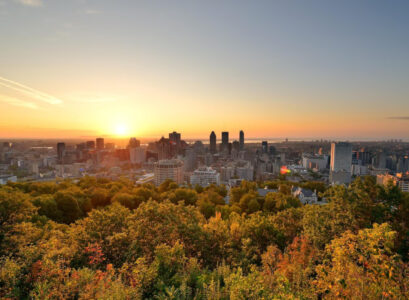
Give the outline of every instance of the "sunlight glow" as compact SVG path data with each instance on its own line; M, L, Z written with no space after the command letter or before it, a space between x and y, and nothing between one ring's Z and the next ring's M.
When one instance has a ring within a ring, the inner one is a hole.
M115 134L118 136L125 136L129 134L129 128L124 124L117 124L115 128Z

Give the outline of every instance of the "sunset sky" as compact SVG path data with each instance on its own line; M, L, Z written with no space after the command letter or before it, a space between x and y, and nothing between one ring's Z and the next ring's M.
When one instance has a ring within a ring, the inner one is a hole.
M0 0L0 138L51 138L55 137L116 136L158 137L174 130L181 132L184 138L206 138L211 131L229 130L234 138L242 128L248 137L331 138L409 138L409 1L271 1L230 1L44 0Z

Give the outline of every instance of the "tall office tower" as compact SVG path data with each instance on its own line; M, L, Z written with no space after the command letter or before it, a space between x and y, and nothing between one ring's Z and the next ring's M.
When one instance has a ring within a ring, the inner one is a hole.
M189 148L185 150L184 165L184 171L189 172L190 172L196 169L197 161L197 156L195 151L193 148Z
M222 136L221 151L228 151L229 137L229 132L222 132Z
M241 150L245 149L244 148L244 134L243 130L241 130L239 135L240 149Z
M266 141L262 141L262 153L268 153L268 142Z
M222 132L222 144L223 144L227 145L229 142L229 132Z
M95 149L95 142L93 141L87 141L86 144L87 149Z
M216 135L214 131L212 131L210 135L210 152L213 154L217 152L216 147Z
M57 154L58 164L62 164L63 162L64 155L65 151L65 143L61 142L57 143Z
M140 147L140 141L138 140L134 137L132 137L131 139L130 137L129 144L129 148L135 148Z
M351 180L352 151L352 145L349 143L343 142L331 143L331 150L330 173L330 179L331 183L335 183L344 184L349 183Z
M96 149L99 150L103 150L104 148L104 138L96 138Z
M175 132L169 133L169 138L170 142L171 142L175 145L179 146L181 141L181 134L174 131Z
M179 184L183 183L183 162L179 160L175 159L171 159L173 160L161 160L158 162L154 164L154 181L156 186L158 186L162 183L167 179L170 179Z

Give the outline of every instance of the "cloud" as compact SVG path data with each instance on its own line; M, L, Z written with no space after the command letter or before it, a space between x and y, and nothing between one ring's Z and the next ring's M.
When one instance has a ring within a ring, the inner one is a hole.
M83 11L84 14L89 15L97 15L102 13L101 11L92 9L87 9Z
M397 116L393 117L388 117L387 119L402 120L409 120L409 116Z
M26 6L37 7L42 6L43 4L42 0L14 0L17 2L21 4Z
M11 80L4 78L0 77L0 86L14 90L32 98L45 102L49 104L61 104L63 101L53 96L49 95L45 93L32 88Z
M0 95L0 101L14 106L22 107L32 109L38 109L38 106L34 103L33 103L19 99L3 95Z

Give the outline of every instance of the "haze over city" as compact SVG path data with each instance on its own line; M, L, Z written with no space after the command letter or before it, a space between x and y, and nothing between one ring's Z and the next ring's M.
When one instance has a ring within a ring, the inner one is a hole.
M158 138L172 129L183 133L185 138L208 138L209 130L237 132L244 127L248 138L259 137L305 139L325 138L342 139L409 139L409 36L408 1L255 1L98 1L0 0L0 138L80 138L100 136L115 138L133 137Z

